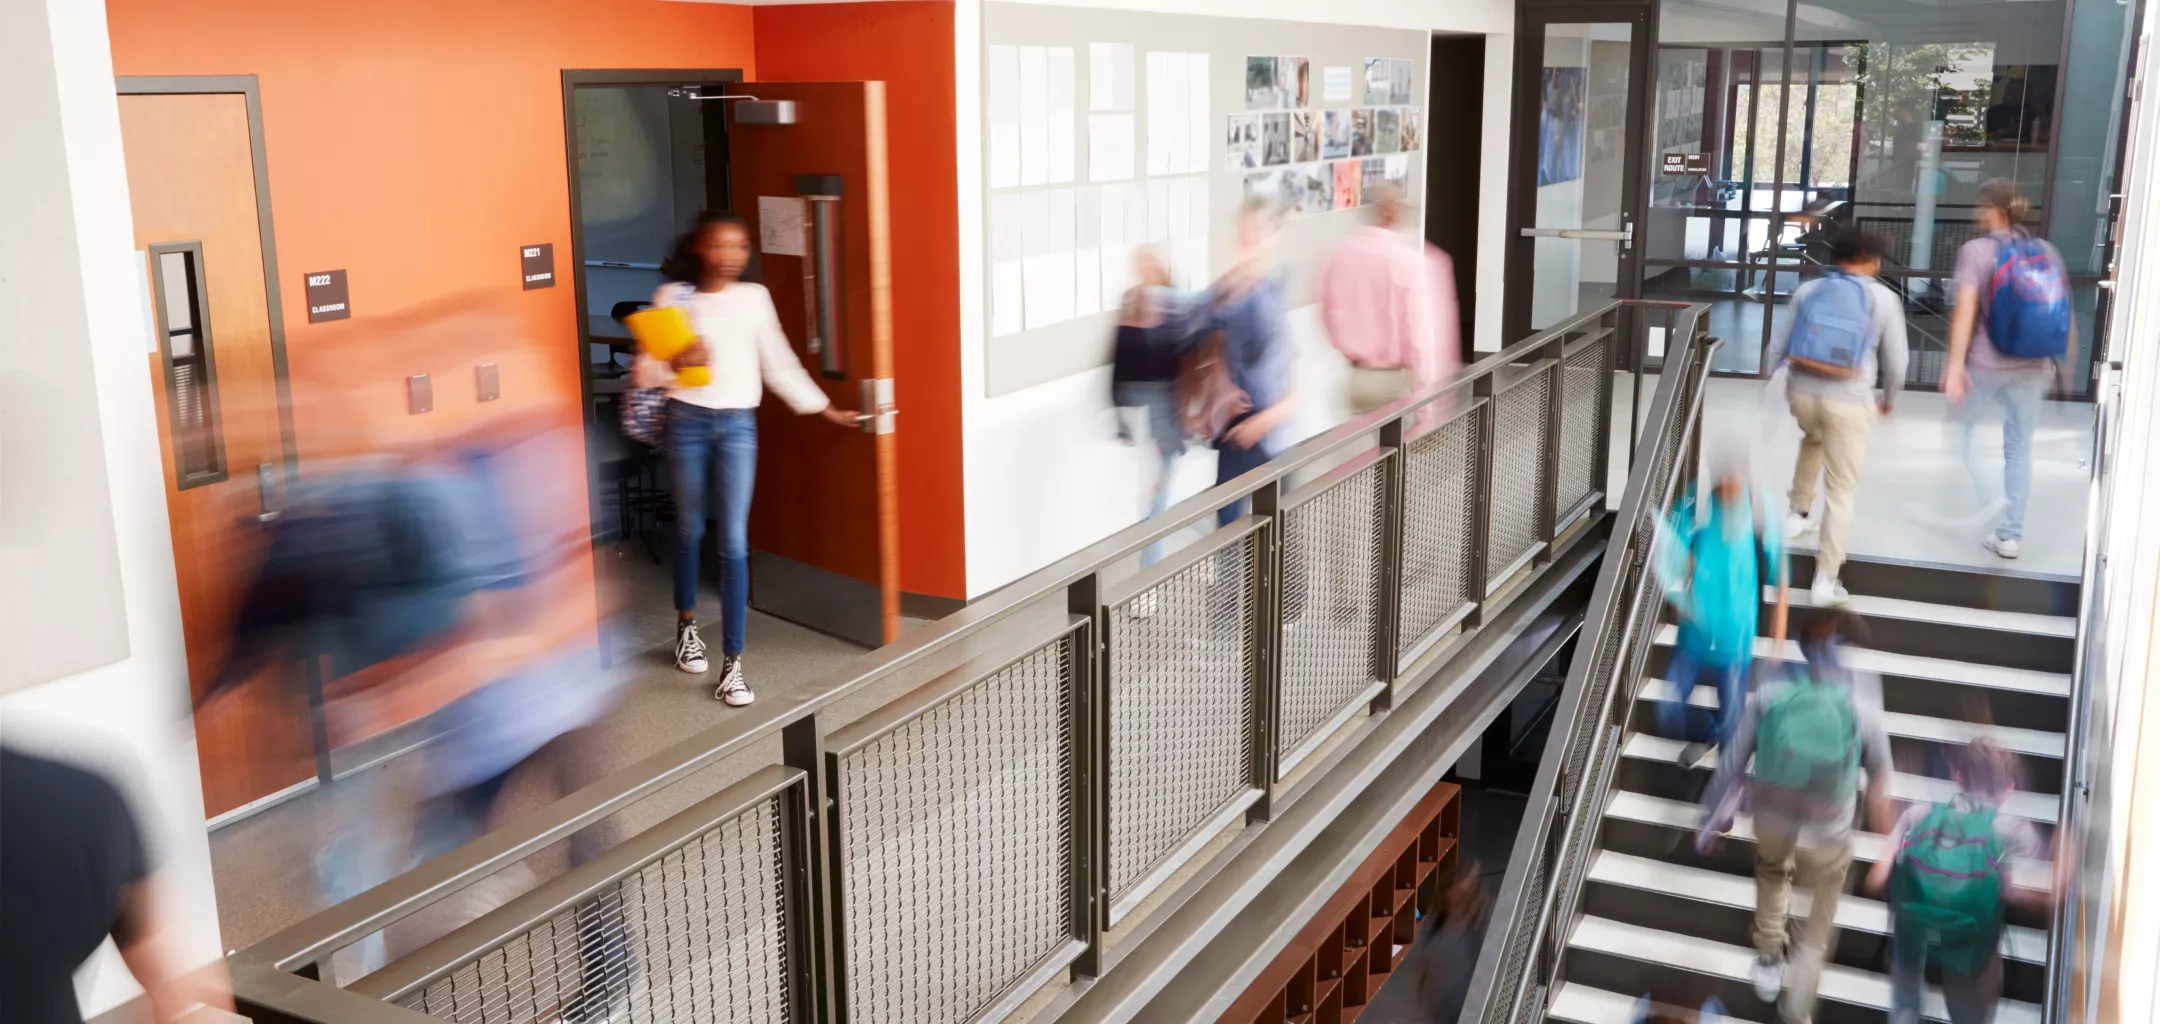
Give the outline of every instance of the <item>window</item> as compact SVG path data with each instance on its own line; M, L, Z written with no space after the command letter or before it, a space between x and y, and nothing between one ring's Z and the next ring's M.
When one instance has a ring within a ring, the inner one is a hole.
M150 249L153 287L166 373L167 405L174 450L176 476L180 490L223 480L226 476L220 433L212 338L207 319L207 303L203 284L201 243L187 242L153 245Z

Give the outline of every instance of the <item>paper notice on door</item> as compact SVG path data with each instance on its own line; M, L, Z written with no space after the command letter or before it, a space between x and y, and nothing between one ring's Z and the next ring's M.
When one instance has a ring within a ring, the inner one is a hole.
M761 252L770 255L806 256L805 232L806 202L802 198L761 196L757 200Z

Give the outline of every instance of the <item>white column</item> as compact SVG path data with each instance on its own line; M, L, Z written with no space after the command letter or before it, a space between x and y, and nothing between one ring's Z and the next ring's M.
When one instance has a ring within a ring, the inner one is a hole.
M0 214L0 394L0 586L0 647L14 665L0 676L0 712L0 735L12 744L100 769L120 782L135 807L190 959L206 962L221 953L188 697L188 679L151 386L148 338L134 246L103 0L0 0ZM138 991L108 943L77 975L82 1009L94 1016Z

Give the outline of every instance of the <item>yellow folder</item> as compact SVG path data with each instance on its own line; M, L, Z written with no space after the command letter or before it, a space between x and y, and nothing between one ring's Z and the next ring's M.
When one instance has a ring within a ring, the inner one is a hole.
M661 361L671 360L697 341L698 337L685 312L679 307L667 306L641 310L624 318L624 322L638 343L642 352ZM684 367L676 373L679 387L699 387L710 383L710 372L707 366Z

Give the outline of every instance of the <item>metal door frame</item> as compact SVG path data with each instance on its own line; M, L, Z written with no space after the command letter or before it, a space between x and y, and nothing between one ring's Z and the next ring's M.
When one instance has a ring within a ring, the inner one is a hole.
M273 216L258 77L253 74L234 75L202 75L114 76L116 95L206 95L237 94L244 98L248 131L271 357L278 414L284 486L289 490L300 480ZM206 826L213 830L272 807L331 780L331 753L323 711L323 679L313 659L303 663L317 776L210 818Z
M1534 272L1534 239L1523 238L1519 232L1535 223L1537 143L1536 118L1546 25L1554 23L1628 23L1632 26L1621 204L1622 223L1636 225L1637 239L1622 246L1614 299L1637 299L1641 291L1639 260L1648 167L1651 155L1645 141L1652 94L1650 85L1656 42L1658 0L1569 0L1550 4L1529 0L1517 5L1509 151L1504 277L1509 283L1503 298L1502 344L1530 336L1529 309ZM1641 329L1632 325L1627 328L1631 335Z

